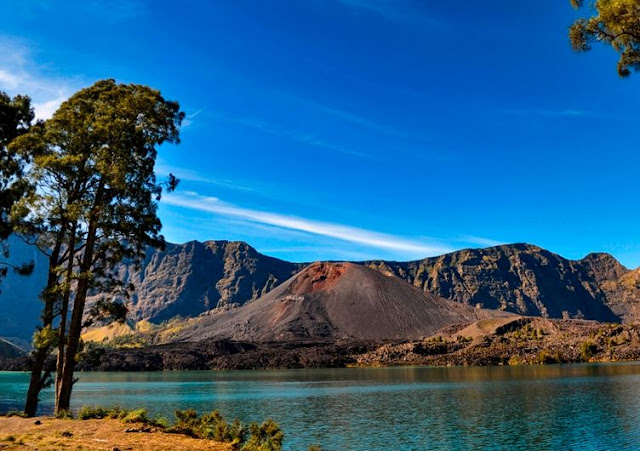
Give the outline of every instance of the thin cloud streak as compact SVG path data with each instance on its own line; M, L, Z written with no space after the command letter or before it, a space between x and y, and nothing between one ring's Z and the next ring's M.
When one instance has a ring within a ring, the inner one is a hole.
M523 116L538 116L550 118L557 117L565 117L569 118L571 117L575 118L588 117L592 115L590 112L571 108L554 110L552 109L546 109L533 108L529 109L515 109L501 110L502 113L510 115Z
M171 173L180 180L202 183L213 184L230 190L250 192L255 190L252 188L238 184L230 180L218 179L205 176L196 171L180 167L170 166L161 160L156 164L155 171L158 176L167 176Z
M475 244L485 247L492 247L501 245L506 244L505 242L488 238L480 237L469 235L465 235L460 238L460 242Z
M431 245L369 230L332 223L313 220L270 212L243 208L224 202L217 198L203 196L192 192L181 194L169 194L164 199L164 203L175 206L226 216L241 218L255 223L271 225L287 229L300 231L316 235L334 238L371 247L427 256L451 252L451 248L441 245Z
M234 123L255 129L274 136L288 139L305 144L323 148L349 155L369 159L376 159L372 156L361 152L355 151L331 144L315 134L288 128L280 127L259 119L251 118L231 118L227 117L226 119Z
M195 117L196 117L201 113L203 112L205 108L202 108L191 114L187 114L182 122L181 127L181 128L185 128L190 126L193 125Z
M388 135L411 140L425 142L427 141L426 137L422 134L405 131L397 129L391 126L381 124L351 112L312 101L298 98L297 100L311 108L322 113L326 114L381 133Z

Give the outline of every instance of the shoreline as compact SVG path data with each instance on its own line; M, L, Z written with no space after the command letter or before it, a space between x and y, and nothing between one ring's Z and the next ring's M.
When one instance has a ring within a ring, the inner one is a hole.
M159 429L139 424L127 424L115 419L91 419L87 420L65 419L58 419L48 416L25 418L13 416L14 417L0 417L0 450L19 449L30 447L38 449L56 450L69 449L105 450L112 451L116 449L120 450L143 449L152 450L175 449L190 451L209 449L213 451L230 451L234 448L229 444L194 438L183 435L166 433Z

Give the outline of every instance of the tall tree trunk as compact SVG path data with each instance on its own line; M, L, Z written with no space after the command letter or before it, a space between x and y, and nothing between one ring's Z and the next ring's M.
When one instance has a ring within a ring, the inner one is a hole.
M71 294L71 288L74 264L76 240L76 228L74 224L71 229L68 245L68 250L69 254L67 264L65 280L66 283L61 305L60 314L60 322L58 330L58 351L56 368L58 369L56 373L55 394L55 399L56 403L55 408L56 413L61 411L59 404L59 394L62 378L62 368L64 367L65 355L66 329L68 310Z
M88 228L83 258L79 270L80 274L74 299L72 316L69 326L69 331L67 336L63 367L58 369L62 374L58 391L57 408L58 411L70 409L70 401L72 388L75 381L73 376L82 328L84 310L91 277L90 272L93 265L93 259L97 228L97 218L98 214L97 207Z
M44 388L48 381L50 375L50 371L45 371L46 360L51 350L51 345L40 345L34 352L29 386L26 399L25 408L25 413L28 417L32 417L36 415L39 401L39 393ZM44 329L53 327L54 311L54 306L57 296L52 290L57 283L57 273L56 269L59 263L60 254L64 237L64 230L61 229L57 234L55 244L49 260L49 264L47 284L41 296L44 303L42 319L42 328Z

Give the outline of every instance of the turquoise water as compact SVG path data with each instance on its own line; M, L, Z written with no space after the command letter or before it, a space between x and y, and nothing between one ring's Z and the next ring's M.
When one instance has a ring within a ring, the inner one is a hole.
M467 368L427 368L423 367L266 371L129 373L80 373L74 392L74 408L84 405L121 405L125 407L146 407L151 413L171 417L174 409L192 407L201 412L217 409L227 418L239 417L243 421L260 421L270 416L284 428L286 450L306 450L311 443L321 444L324 450L448 450L471 449L501 450L548 449L605 450L640 449L640 364L609 364L597 365L536 366ZM0 412L21 407L28 380L26 373L0 373ZM53 401L50 389L42 395L42 411L51 411Z

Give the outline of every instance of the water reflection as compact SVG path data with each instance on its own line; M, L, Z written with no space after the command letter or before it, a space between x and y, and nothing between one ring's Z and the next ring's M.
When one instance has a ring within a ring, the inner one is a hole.
M286 433L286 448L292 450L305 449L311 443L321 443L324 449L345 450L492 449L496 450L533 449L633 449L640 440L640 364L608 364L602 365L531 366L466 368L430 368L418 367L317 370L211 372L125 373L82 373L74 393L74 407L89 404L147 407L151 413L170 417L174 409L193 407L202 412L217 408L227 417L238 417L246 421L259 421L271 416L282 425ZM0 411L21 407L28 380L25 374L0 373ZM53 403L52 392L43 393L43 408L50 410Z

